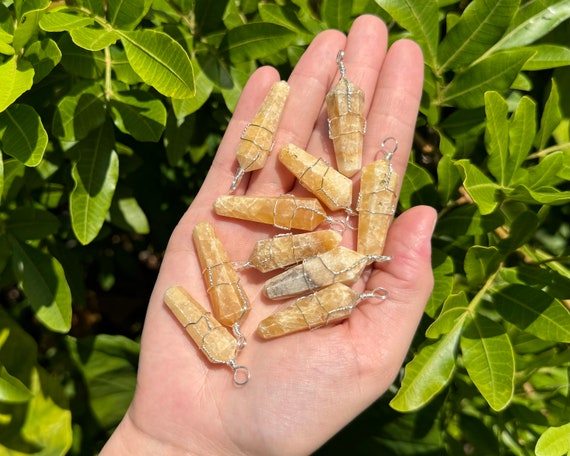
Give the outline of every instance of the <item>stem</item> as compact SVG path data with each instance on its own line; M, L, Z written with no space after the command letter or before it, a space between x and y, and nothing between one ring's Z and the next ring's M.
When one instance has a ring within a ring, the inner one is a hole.
M500 263L496 271L492 274L491 274L481 289L477 293L469 303L468 310L472 313L480 303L483 297L491 287L497 275L502 268L504 263Z
M570 142L566 142L568 143L559 144L555 145L529 155L528 155L526 159L528 160L542 157L554 152L558 151L562 149L570 147Z
M104 51L105 59L105 100L110 101L113 92L112 87L112 62L111 55L109 47L105 47Z

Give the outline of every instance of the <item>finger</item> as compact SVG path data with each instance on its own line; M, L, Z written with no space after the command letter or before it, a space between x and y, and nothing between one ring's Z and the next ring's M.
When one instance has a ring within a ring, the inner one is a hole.
M349 320L357 347L355 351L362 354L362 364L371 376L372 383L379 380L379 375L385 380L386 376L394 378L408 350L433 287L433 276L431 262L431 247L430 242L436 219L436 211L428 206L417 206L405 212L396 219L388 234L385 254L392 256L392 260L376 265L365 287L370 290L380 286L387 290L389 296L385 301L377 302L368 300L360 304ZM379 372L378 366L392 366L392 370Z

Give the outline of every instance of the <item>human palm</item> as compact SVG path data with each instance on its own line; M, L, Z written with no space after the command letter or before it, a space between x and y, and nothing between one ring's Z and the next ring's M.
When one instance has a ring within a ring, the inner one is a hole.
M208 175L198 195L172 234L150 302L144 327L136 392L129 410L102 454L299 454L307 454L316 449L387 390L401 366L432 288L429 242L435 218L433 209L418 206L400 215L390 228L384 253L393 257L391 261L374 264L354 287L360 291L383 287L390 293L385 301L366 300L353 310L351 317L340 324L265 341L254 334L258 322L286 304L270 302L261 291L267 276L251 268L240 271L240 282L250 299L253 308L241 328L248 342L236 361L248 367L252 378L244 387L235 386L228 366L210 364L165 306L162 298L167 287L180 284L208 309L208 298L192 239L192 229L199 221L211 221L232 262L246 261L255 242L279 233L274 227L218 217L211 208L216 197L227 193L236 169L235 151L243 128L250 121L270 87L280 77L273 67L258 68L246 85ZM325 95L339 79L336 57L341 48L345 53L346 77L365 91L367 128L364 145L363 164L383 157L380 146L384 138L397 138L398 150L391 160L396 173L403 177L412 141L422 85L423 63L419 47L406 39L393 44L387 52L387 28L374 16L359 16L347 36L333 30L318 34L289 77L290 93L276 136L275 150L290 142L334 164L334 158L326 120ZM279 163L273 153L262 170L246 174L235 193L264 196L286 194L309 195ZM347 229L342 244L355 248L355 233ZM353 179L358 190L358 174Z

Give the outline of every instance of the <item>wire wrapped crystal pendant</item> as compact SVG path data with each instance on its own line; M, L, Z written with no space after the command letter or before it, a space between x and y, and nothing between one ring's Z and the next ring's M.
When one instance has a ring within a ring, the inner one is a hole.
M238 351L238 343L228 330L224 327L208 312L181 286L174 286L167 289L164 296L164 301L168 307L195 343L211 363L221 363L230 366L234 372L234 382L239 385L247 383L250 377L249 370L244 366L238 366L235 361Z
M280 81L273 84L263 102L259 110L250 123L245 128L241 136L236 153L236 157L238 162L238 169L231 185L230 191L234 191L241 179L244 173L260 169L264 166L268 156L272 149L274 142L274 135L278 126L290 89L288 83L284 81Z
M278 157L281 163L298 179L300 184L316 196L329 209L333 211L344 209L348 212L352 212L351 208L352 202L352 191L353 185L351 179L340 173L330 166L323 160L314 156L292 144L287 144L280 151Z
M312 231L319 225L328 218L323 207L316 198L303 198L288 194L276 197L229 195L219 196L214 203L214 210L218 215L273 225L278 228L286 230L297 229L307 231Z
M382 255L388 230L396 208L397 196L396 191L399 179L397 173L392 170L391 159L397 148L397 143L392 152L386 152L386 157L363 167L362 171L360 191L357 203L358 223L357 251L364 255ZM382 144L383 151L386 140Z
M300 264L284 271L266 281L264 285L264 294L271 299L281 299L300 295L336 283L352 284L356 282L367 265L372 261L383 261L390 258L384 257L370 257L359 253L343 246L338 246L333 249L321 254L306 259Z
M267 272L287 267L293 264L298 263L307 258L332 249L340 243L342 237L340 233L332 230L321 230L319 231L297 234L293 234L289 233L272 237L273 238L257 241L247 263L242 267L253 267L262 272Z
M345 69L343 61L345 51L341 50L338 54L337 59L341 77L339 81L326 96L326 101L328 116L329 136L333 143L338 171L346 176L351 177L359 171L362 165L363 138L366 131L366 121L364 117L364 92L345 77Z
M229 260L226 252L221 242L216 235L213 225L208 222L200 222L194 227L193 236L205 283L210 299L214 315L221 324L233 328L234 332L239 339L240 346L245 345L245 340L241 334L239 326L249 313L250 309L250 302L239 282L238 275L233 265Z
M266 318L259 323L257 330L258 335L264 339L270 339L306 330L310 330L341 321L349 317L358 303L367 298L384 299L388 297L387 291L380 287L372 291L359 294L346 285L339 283L335 283L312 294L299 298L292 305Z

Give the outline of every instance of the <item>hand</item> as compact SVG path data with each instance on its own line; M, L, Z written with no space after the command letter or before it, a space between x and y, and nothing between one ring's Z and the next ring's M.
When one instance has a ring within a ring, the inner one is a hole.
M387 390L401 366L429 296L433 281L430 260L430 240L435 220L435 210L418 206L400 215L390 227L384 254L393 256L391 261L376 264L354 288L370 290L380 286L387 289L390 297L384 301L364 300L343 323L267 341L255 336L257 323L280 307L262 296L261 291L266 276L250 268L240 272L240 280L253 306L241 329L249 341L238 357L238 364L248 366L252 378L243 388L234 385L229 367L209 363L162 301L166 287L182 284L207 309L209 303L192 240L192 229L198 221L211 221L232 262L246 261L256 240L276 234L276 228L216 217L211 206L219 195L227 193L236 169L235 151L241 132L257 110L272 83L280 79L275 69L265 66L254 73L247 84L208 175L197 197L173 232L148 309L142 340L137 388L130 409L101 454L297 455L313 452ZM395 171L403 177L412 141L423 81L423 62L420 48L412 41L400 40L387 49L387 27L374 16L360 16L347 35L331 30L319 34L308 48L289 78L290 94L276 137L275 150L290 142L334 164L324 105L325 95L339 79L336 57L340 48L345 50L346 77L365 90L367 129L364 146L363 164L382 157L379 146L384 138L395 137L399 148L392 160ZM293 176L280 165L274 152L262 170L246 174L235 194L259 195L302 194ZM342 244L355 249L355 233L346 231Z

